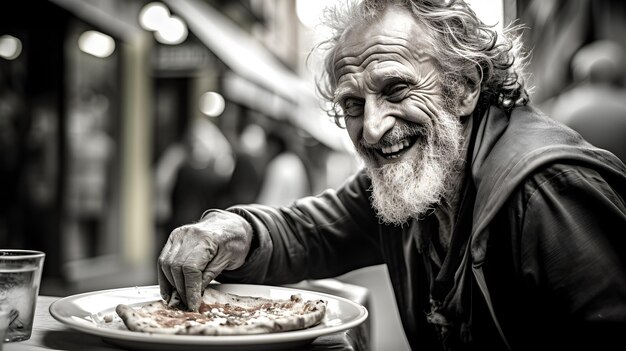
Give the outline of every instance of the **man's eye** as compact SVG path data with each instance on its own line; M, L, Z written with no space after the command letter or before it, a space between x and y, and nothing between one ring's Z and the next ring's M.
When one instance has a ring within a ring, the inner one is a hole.
M408 90L409 85L405 83L396 83L387 86L383 92L387 99L392 102L398 102L404 99Z
M345 114L350 117L355 117L361 115L363 112L363 104L362 100L355 98L347 98L343 100L342 104L341 104Z

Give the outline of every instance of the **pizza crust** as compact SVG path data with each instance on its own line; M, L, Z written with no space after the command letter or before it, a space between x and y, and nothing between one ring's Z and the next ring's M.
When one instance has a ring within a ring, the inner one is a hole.
M182 309L180 304L173 304L169 305L164 301L157 301L135 308L128 305L121 304L116 307L116 312L121 318L129 330L147 333L195 335L243 335L272 333L309 328L320 323L325 314L327 302L323 300L303 300L299 294L292 295L290 299L272 299L257 297L236 295L209 288L204 291L203 299L198 312L192 312Z

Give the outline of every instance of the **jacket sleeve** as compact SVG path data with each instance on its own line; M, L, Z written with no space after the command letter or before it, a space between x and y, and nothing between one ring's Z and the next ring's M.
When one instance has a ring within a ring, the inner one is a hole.
M318 196L299 199L289 206L277 208L259 205L234 206L227 210L245 218L253 226L254 236L251 250L244 265L236 270L225 271L216 279L221 282L237 282L275 284L295 283L305 279L316 279L333 277L361 267L382 263L382 252L379 246L378 235L378 221L369 201L370 180L362 171L337 190L327 190Z
M626 339L622 336L626 328L626 242L626 208L623 195L618 193L619 187L613 188L595 171L582 167L552 167L553 173L544 173L544 178L534 178L533 192L528 192L524 202L525 212L520 222L521 230L519 253L522 274L532 291L543 297L544 317L555 316L553 330L562 330L560 342L565 340L575 346L592 343L597 347L599 342L626 347Z

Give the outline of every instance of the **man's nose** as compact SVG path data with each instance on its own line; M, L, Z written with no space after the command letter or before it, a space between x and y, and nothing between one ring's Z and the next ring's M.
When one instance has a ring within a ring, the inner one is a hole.
M363 139L369 144L376 144L389 130L393 128L396 119L389 112L386 108L374 99L366 99L364 109Z

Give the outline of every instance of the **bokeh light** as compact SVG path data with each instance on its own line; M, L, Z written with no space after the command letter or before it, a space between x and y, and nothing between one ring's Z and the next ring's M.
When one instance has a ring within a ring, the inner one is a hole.
M21 41L17 38L13 36L9 35L2 35L0 38L0 57L4 58L8 60L13 60L17 58L21 54L22 50L22 45Z
M201 112L206 115L210 117L217 117L221 115L224 110L225 106L225 101L222 95L216 92L207 92L202 95L199 100L199 107Z
M78 45L81 51L97 57L104 58L110 56L114 52L115 48L115 42L112 37L109 36L100 32L91 30L92 31L86 31L80 35L78 41Z

